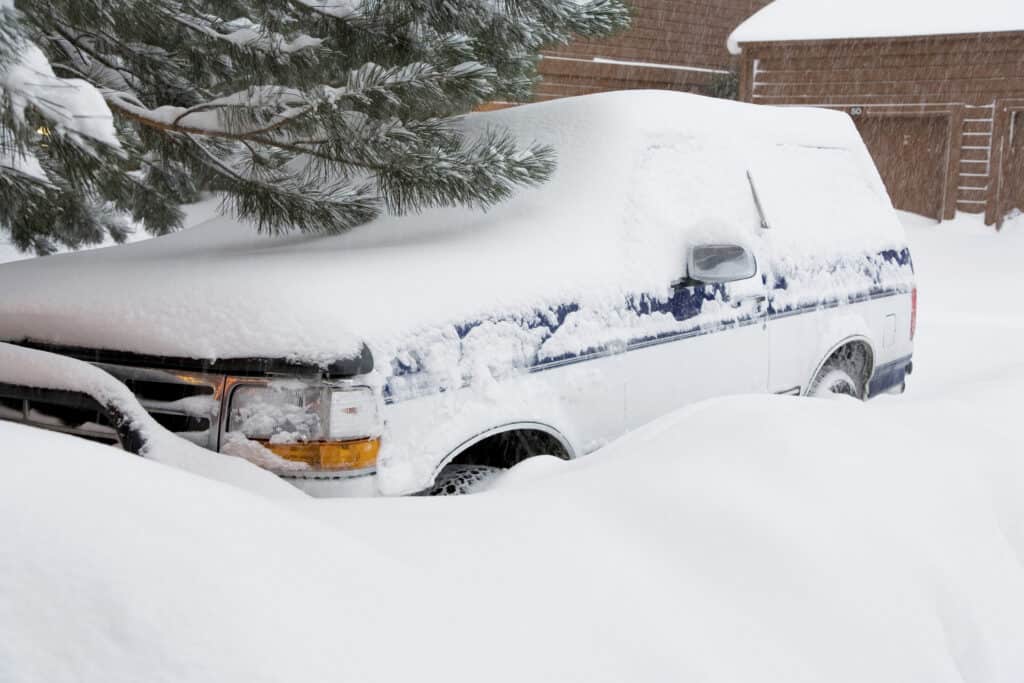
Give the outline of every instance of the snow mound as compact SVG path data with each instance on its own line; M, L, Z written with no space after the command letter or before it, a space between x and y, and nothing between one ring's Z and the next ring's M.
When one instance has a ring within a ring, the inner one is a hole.
M970 3L959 0L842 0L775 0L741 24L728 38L728 48L734 54L740 54L742 43L859 38L871 38L1024 31L1024 4L1018 0L976 0Z
M0 422L3 460L12 464L0 481L0 628L0 680L25 682L217 681L375 681L378 667L365 653L381 653L389 639L401 638L404 654L423 662L427 654L405 624L424 624L413 614L395 620L397 603L410 603L404 585L415 585L415 577L368 546L269 501L79 439Z
M225 482L264 496L279 498L304 497L302 493L269 472L238 458L211 452L173 434L157 422L141 405L127 386L101 369L79 360L0 342L0 381L16 386L69 391L89 396L106 409L113 409L145 442L141 455L152 460L214 480Z
M251 227L223 217L177 234L124 246L0 266L0 340L30 339L77 346L196 358L285 357L320 363L356 354L365 341L385 358L406 336L492 316L527 316L568 303L604 310L628 295L667 295L670 282L679 278L689 240L723 225L750 237L758 222L746 176L753 167L764 168L764 178L799 167L807 149L834 157L827 167L858 179L847 208L832 211L825 230L819 221L796 221L788 244L800 246L800 255L816 248L868 251L902 246L902 233L882 184L851 120L842 113L805 109L777 109L668 92L625 92L563 100L467 117L465 124L472 131L500 124L525 141L554 145L560 168L546 186L526 190L487 213L457 207L402 217L385 217L340 236L265 238ZM830 173L810 173L822 185Z
M401 681L438 678L450 681L677 681L1010 683L1024 678L1024 441L1016 421L1024 375L1019 371L993 383L975 383L953 401L855 403L774 397L739 397L707 402L658 421L586 459L541 469L530 482L460 499L345 500L273 502L58 435L2 425L4 474L0 481L0 680L61 681ZM986 417L995 429L976 429Z

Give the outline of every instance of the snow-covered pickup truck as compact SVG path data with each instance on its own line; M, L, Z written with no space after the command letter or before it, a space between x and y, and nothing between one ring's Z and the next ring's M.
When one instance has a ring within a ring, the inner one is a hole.
M171 236L108 249L0 266L0 339L90 361L124 381L158 422L198 444L255 461L315 495L397 495L447 488L539 453L575 458L681 405L718 395L757 392L803 395L836 392L864 398L902 388L911 365L916 299L910 254L884 186L851 120L835 111L762 107L662 92L627 92L565 100L467 117L466 127L507 126L525 139L554 145L560 157L554 179L485 214L467 209L440 209L413 216L384 218L339 236L263 238L249 226L221 217ZM8 385L0 416L112 442L118 437L95 413L61 405L52 396L17 393Z

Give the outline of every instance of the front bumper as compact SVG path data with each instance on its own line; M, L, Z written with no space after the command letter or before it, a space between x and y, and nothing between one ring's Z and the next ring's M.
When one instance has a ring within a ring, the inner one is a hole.
M170 359L109 352L50 347L45 350L28 344L11 344L11 348L22 348L27 353L48 353L84 362L104 371L129 389L139 405L162 427L195 444L215 452L222 452L225 439L225 420L232 387L242 382L260 382L270 378L345 381L349 378L331 379L330 371L319 367L296 365L278 366L277 361L263 360L246 365L243 359L219 361L181 361L181 367L170 367ZM65 433L117 446L134 453L140 453L145 445L141 436L131 431L130 424L99 398L71 390L33 388L13 383L4 384L4 373L0 370L0 419ZM375 495L375 468L366 467L354 471L286 473L281 477L304 489L302 482L314 481L310 488L336 491L340 493L320 495ZM372 369L372 358L367 351L359 357L343 366L336 362L331 368L348 371ZM227 374L227 370L238 372L284 368L292 370L287 374L252 374L245 376ZM128 364L150 360L156 367ZM112 360L126 361L120 365Z
M378 486L378 479L375 472L366 474L330 478L302 477L283 477L286 481L308 495L317 498L357 498L376 497L381 495Z

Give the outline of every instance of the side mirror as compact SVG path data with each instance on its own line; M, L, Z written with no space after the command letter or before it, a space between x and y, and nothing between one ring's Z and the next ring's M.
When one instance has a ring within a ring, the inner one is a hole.
M757 271L756 261L752 253L743 246L731 244L697 245L691 249L688 261L688 279L705 283L724 283L747 279L753 277Z

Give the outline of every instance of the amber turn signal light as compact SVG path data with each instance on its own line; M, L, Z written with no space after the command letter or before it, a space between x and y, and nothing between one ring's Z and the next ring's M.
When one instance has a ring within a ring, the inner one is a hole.
M260 441L264 447L285 460L305 463L315 469L331 471L344 471L369 469L375 467L380 447L380 438L338 442L317 442L278 444Z

